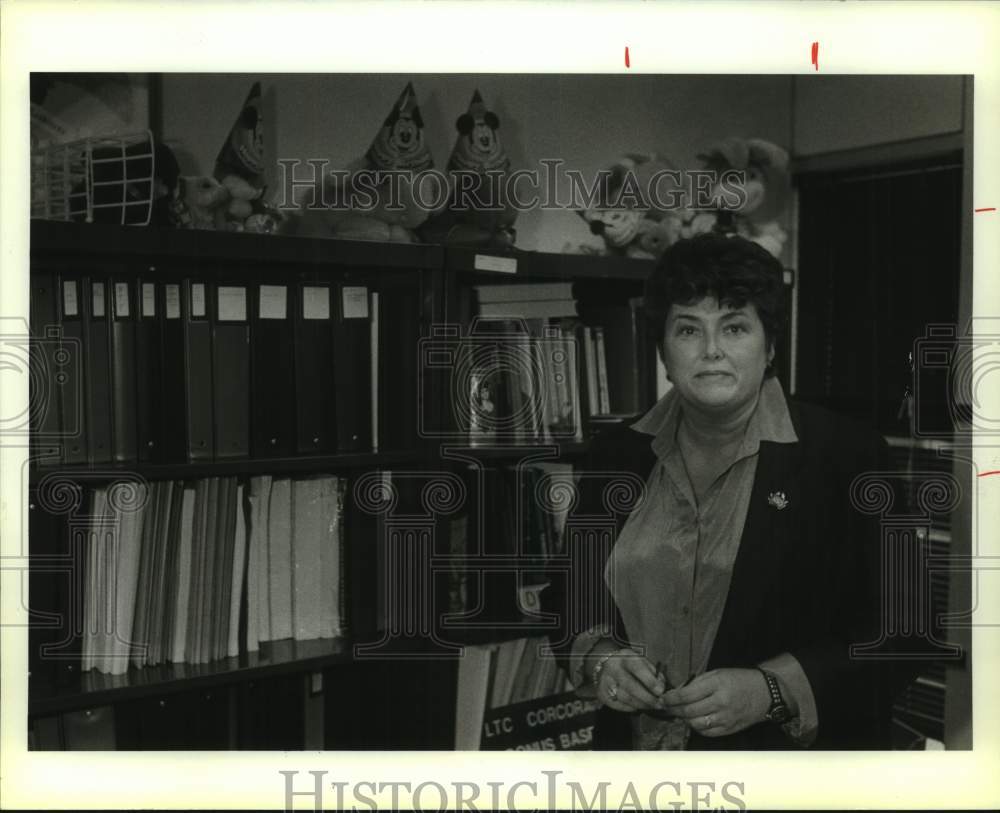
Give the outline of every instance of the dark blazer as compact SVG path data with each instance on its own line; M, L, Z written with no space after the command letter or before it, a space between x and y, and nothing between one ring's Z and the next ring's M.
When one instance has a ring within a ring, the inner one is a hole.
M789 410L799 441L792 444L762 442L749 506L725 606L707 668L748 667L786 650L798 659L813 689L820 723L813 749L888 748L892 697L913 675L913 663L852 658L848 647L881 639L880 592L882 588L880 531L877 517L864 514L851 505L851 484L859 473L885 471L885 442L869 428L821 408L789 401ZM595 534L567 533L568 571L554 573L544 607L560 616L560 628L549 635L554 650L565 666L573 636L595 623L608 623L626 640L622 621L596 570L603 570L608 545L595 555ZM585 471L626 472L645 480L657 460L650 447L651 436L621 426L594 440ZM727 737L707 738L692 732L689 749L764 749L796 747L777 725L762 723ZM602 707L595 732L595 748L627 749L632 746L629 715ZM599 476L583 479L575 515L583 511L596 518L608 503L598 491L608 483ZM614 617L601 614L601 602L588 601L582 612L571 584L601 585ZM783 492L788 506L780 511L769 503L769 494ZM615 517L615 539L628 515L624 513ZM573 520L566 527L582 527Z

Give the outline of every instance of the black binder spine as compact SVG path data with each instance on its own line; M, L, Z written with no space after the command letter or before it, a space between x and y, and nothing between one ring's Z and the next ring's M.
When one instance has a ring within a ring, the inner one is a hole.
M215 459L247 457L249 453L250 376L249 367L249 331L247 285L213 284L211 288L212 296L212 368Z
M185 409L187 431L187 454L190 461L207 461L212 459L214 449L213 386L211 335L211 326L209 321L207 284L189 279L184 282L184 298L183 317L184 321Z
M129 281L119 278L112 278L108 285L112 299L108 318L112 401L112 456L116 462L134 462L137 458L137 403L135 319L136 305L133 286Z
M295 406L294 330L291 291L289 285L263 282L253 288L250 333L251 355L251 452L254 457L286 457L296 453Z
M108 463L112 458L112 414L108 312L109 305L106 279L96 277L84 279L83 315L84 323L84 348L87 359L85 367L85 381L88 436L88 460L91 464Z

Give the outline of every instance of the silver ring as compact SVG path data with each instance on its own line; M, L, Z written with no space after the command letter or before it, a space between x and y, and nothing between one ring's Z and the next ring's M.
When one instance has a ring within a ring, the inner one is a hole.
M705 718L705 727L708 728L712 727L712 724L711 715L706 715Z
M618 690L616 684L611 684L607 691L608 695L611 700L617 700Z

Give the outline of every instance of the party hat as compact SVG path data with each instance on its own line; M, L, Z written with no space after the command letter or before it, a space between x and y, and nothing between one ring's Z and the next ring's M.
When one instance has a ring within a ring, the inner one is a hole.
M410 170L416 172L431 168L433 164L433 159L424 141L422 119L412 83L408 83L387 117L366 154L366 158L370 168L380 170Z
M264 143L263 120L261 113L261 85L257 81L252 87L232 128L216 159L215 170L215 178L220 179L228 175L235 174L258 186L262 185L264 168Z
M448 170L484 173L488 171L509 171L510 163L498 133L500 123L496 114L488 110L477 88L472 97L467 112L459 117L455 123L459 134L448 163Z

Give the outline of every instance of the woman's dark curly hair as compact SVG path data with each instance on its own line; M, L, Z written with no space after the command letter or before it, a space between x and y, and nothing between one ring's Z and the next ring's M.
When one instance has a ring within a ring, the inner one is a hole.
M650 334L656 336L657 346L662 342L669 310L672 304L690 305L707 296L715 297L721 305L737 308L753 304L762 323L768 348L772 348L785 323L785 296L783 286L783 269L781 263L762 247L742 237L707 233L678 241L667 249L646 281L644 295L644 312ZM773 376L772 365L766 373Z

